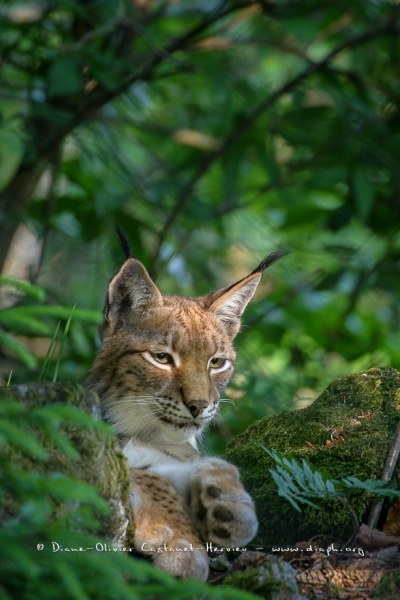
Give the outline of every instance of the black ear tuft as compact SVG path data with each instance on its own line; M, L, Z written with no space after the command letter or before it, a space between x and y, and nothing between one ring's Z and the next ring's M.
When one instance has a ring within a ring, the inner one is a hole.
M279 250L272 253L263 259L259 265L250 273L252 274L261 273L270 266L277 261L286 255L289 254L289 250Z
M130 246L126 236L123 231L119 225L116 225L116 232L123 250L126 258L133 258L133 254Z

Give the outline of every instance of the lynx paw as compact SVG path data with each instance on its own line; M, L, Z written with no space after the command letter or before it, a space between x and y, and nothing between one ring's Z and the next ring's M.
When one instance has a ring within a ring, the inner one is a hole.
M232 465L220 459L209 459L197 468L190 482L189 507L193 524L199 532L204 541L213 543L221 547L233 546L242 546L251 540L256 534L258 525L253 501L243 488L240 481L238 470Z
M159 568L167 572L176 577L187 579L198 579L203 581L207 581L209 570L209 560L205 550L198 548L192 548L189 542L183 539L172 541L169 546L160 553L156 554L153 563Z

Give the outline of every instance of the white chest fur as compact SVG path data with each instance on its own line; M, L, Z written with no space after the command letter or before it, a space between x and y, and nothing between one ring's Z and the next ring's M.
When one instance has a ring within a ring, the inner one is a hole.
M178 444L164 444L157 444L159 448L155 448L147 444L132 439L123 447L123 452L127 458L129 467L133 469L145 469L162 476L169 480L181 496L186 496L189 481L190 477L193 472L194 465L202 460L195 445L195 441Z

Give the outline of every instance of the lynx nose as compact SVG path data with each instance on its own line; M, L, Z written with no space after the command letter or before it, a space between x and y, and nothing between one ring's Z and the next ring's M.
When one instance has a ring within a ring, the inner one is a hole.
M193 417L194 418L196 418L203 410L207 405L207 401L197 400L193 400L189 402L188 402L187 406L189 410Z

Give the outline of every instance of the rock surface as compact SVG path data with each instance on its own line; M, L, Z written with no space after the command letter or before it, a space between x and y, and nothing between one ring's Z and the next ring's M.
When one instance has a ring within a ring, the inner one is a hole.
M224 585L229 585L252 592L267 600L307 600L300 592L296 579L296 574L293 568L287 563L273 556L266 556L264 562L259 566L242 571L230 574L224 580Z
M351 375L334 382L307 408L266 418L254 424L243 434L232 440L225 457L240 468L244 485L256 501L260 527L256 543L266 551L270 545L282 547L323 534L337 536L340 540L347 539L354 533L357 521L361 522L371 508L371 497L365 492L358 492L347 499L350 506L338 500L318 501L319 510L303 505L301 513L295 511L287 501L279 496L269 471L275 465L263 448L274 449L286 455L300 460L304 458L319 470L327 470L332 477L355 476L362 480L379 478L400 414L400 372L389 368L375 368L364 372ZM395 481L399 476L399 465L395 474Z
M49 455L48 461L35 461L22 454L12 457L14 461L29 470L33 469L48 473L60 472L95 486L101 496L111 507L110 516L100 518L101 528L99 533L119 547L133 546L133 527L129 502L129 473L125 457L116 449L114 437L108 432L103 433L96 429L77 425L67 424L62 426L62 430L81 456L72 462L59 447L47 437L42 440ZM100 402L96 394L76 384L65 383L33 383L6 387L1 390L2 400L12 399L23 403L29 408L33 408L56 404L78 407L96 419L100 419ZM38 431L39 439L42 434Z

